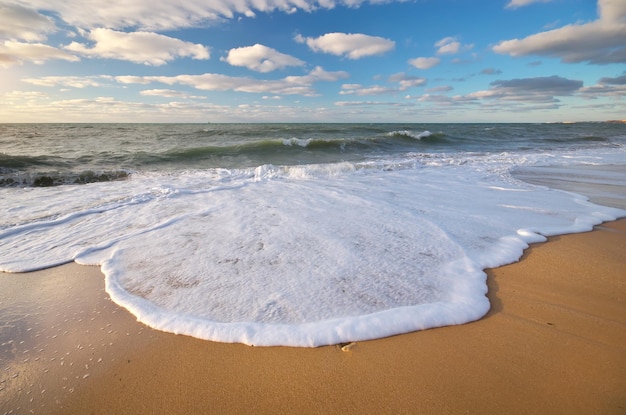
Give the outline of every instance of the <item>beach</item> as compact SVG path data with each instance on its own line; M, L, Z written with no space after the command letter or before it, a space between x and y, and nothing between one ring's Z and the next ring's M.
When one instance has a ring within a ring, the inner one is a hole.
M72 264L32 273L2 275L2 310L23 311L2 329L2 413L183 413L509 413L618 414L626 410L626 263L622 260L626 242L626 219L598 226L593 232L556 237L528 249L520 262L489 271L489 296L492 306L487 316L477 322L422 331L344 346L328 346L317 348L261 347L209 342L152 330L134 321L134 317L107 299L99 269ZM19 304L6 306L9 292L18 292Z
M211 342L149 329L108 298L99 268L70 264L25 274L2 274L0 281L0 308L4 322L0 334L0 413L274 413L508 413L617 414L626 412L626 263L622 257L626 249L626 219L600 224L591 232L552 237L527 249L519 262L487 271L491 309L483 319L463 325L437 328L369 341L313 348L259 347Z

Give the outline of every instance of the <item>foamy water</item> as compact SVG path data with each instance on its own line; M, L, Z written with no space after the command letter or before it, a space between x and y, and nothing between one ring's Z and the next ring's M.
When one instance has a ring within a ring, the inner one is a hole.
M465 151L390 154L384 157L379 154L362 160L249 167L135 172L127 180L37 188L1 188L0 269L10 272L23 272L75 261L81 264L101 266L106 278L106 289L114 301L130 310L142 322L157 329L217 341L264 345L315 346L376 338L443 325L460 324L478 319L489 310L484 269L516 261L529 243L544 241L546 236L591 230L594 225L626 215L626 211L590 203L584 196L525 183L510 176L516 166L598 164L626 164L623 145L558 151L473 152ZM417 140L433 135L427 130L397 132ZM283 145L309 149L310 142L288 139Z

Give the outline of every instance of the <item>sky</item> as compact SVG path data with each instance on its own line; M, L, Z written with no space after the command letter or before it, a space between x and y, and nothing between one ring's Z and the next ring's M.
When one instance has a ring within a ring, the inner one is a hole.
M551 122L626 119L626 0L176 0L0 0L0 122L463 122Z

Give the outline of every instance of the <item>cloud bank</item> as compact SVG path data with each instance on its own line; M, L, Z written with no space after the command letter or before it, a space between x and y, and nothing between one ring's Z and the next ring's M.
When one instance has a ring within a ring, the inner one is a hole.
M368 3L377 4L381 0L179 0L175 1L167 0L108 0L104 3L100 0L22 0L23 6L38 10L54 10L64 22L72 26L88 29L103 27L118 29L131 29L153 31L173 30L184 28L205 26L223 19L231 19L238 15L252 18L256 11L265 13L275 11L293 13L299 10L308 12L320 9L332 9L339 6L357 7L362 4Z
M560 28L535 34L522 39L515 39L503 41L493 47L493 52L515 56L538 55L557 58L566 63L577 63L586 62L594 64L601 64L622 63L626 62L626 0L598 0L599 19L589 23L568 25Z
M216 91L231 91L253 93L261 93L279 95L291 95L298 94L306 96L316 96L316 92L312 87L314 83L322 81L332 82L343 78L347 78L348 74L342 71L332 72L325 71L321 67L317 67L304 76L288 76L282 79L272 80L262 80L246 77L235 77L221 74L209 73L197 75L157 76L116 76L115 80L123 84L140 84L145 85L156 82L171 85L179 84L192 87L199 90Z
M48 17L42 15L36 11L16 4L4 4L0 3L0 39L3 38L13 40L36 41L42 41L47 38L46 34L57 30L54 21Z

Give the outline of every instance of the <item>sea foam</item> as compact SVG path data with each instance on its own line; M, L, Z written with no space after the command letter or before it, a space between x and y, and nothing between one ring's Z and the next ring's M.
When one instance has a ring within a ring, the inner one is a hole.
M415 155L407 159L297 166L263 166L253 169L213 169L165 174L136 174L126 181L28 190L2 189L3 204L9 213L0 226L0 269L11 272L29 271L71 261L101 266L106 278L106 289L114 301L128 309L142 322L157 329L217 341L264 345L315 346L375 338L444 325L465 323L479 318L489 310L484 269L516 261L529 243L541 241L550 235L590 230L593 225L625 215L626 211L591 204L583 196L517 181L508 172L514 163L511 155L497 154L482 158L474 155L427 157Z

